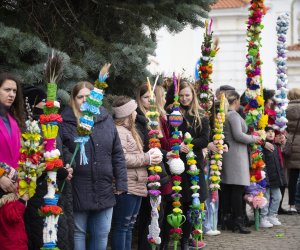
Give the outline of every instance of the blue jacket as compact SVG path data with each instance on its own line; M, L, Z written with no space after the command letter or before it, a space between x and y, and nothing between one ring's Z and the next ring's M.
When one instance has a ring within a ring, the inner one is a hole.
M100 112L101 114L96 117L92 133L89 140L85 145L85 149L88 160L88 165L80 165L79 151L75 159L76 165L74 170L72 182L73 202L73 207L75 212L92 210L99 211L108 208L113 207L116 203L113 191L114 187L119 191L127 191L127 173L125 160L119 136L112 118L102 106ZM68 151L73 154L75 150L76 146L74 139L77 135L76 129L77 125L75 115L70 107L66 107L62 112L63 123L61 125L59 131L64 147L64 154Z

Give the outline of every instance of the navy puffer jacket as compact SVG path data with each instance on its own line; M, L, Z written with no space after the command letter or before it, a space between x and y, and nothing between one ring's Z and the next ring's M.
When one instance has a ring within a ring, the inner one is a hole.
M76 164L72 180L73 204L75 212L84 211L99 211L108 208L113 207L116 203L113 191L113 185L119 191L127 191L127 173L125 160L119 136L112 118L105 109L101 106L101 114L96 117L93 130L89 140L85 145L86 156L88 157L88 165L80 165L79 152L75 158ZM59 130L63 144L71 154L75 151L76 145L73 140L77 134L76 130L77 126L75 115L70 107L66 107L62 112L63 122Z

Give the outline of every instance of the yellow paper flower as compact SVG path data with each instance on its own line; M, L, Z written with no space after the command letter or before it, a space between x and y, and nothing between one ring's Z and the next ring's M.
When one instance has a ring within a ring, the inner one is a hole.
M162 172L162 170L161 166L152 166L148 168L149 171Z
M217 176L211 176L211 178L210 178L212 182L216 182L221 179Z
M251 176L251 179L250 177L251 182L255 183L256 181L256 180L255 176Z
M210 166L213 171L215 171L219 170L218 165L213 164L213 165Z
M182 187L180 186L173 186L172 189L174 191L181 191L182 189Z
M191 160L193 159L187 161L187 165L194 165L198 162L195 160Z
M25 140L36 141L40 141L41 137L41 135L37 133L28 133L26 132L22 134L22 136Z
M257 95L256 100L259 106L264 106L264 102L265 102L262 96L258 96Z
M192 144L188 144L186 145L190 148L188 149L193 149L194 145Z
M179 214L177 213L182 213L182 210L179 208L174 208L173 211L174 213Z
M49 139L58 137L57 136L58 130L58 126L56 125L52 125L52 126L49 124L45 125L45 124L40 125L42 126L42 130L43 132L44 138Z
M258 122L258 128L261 129L265 129L266 125L267 127L268 121L268 115L266 114L262 114Z
M221 140L222 139L222 135L220 134L216 134L213 136L214 140Z

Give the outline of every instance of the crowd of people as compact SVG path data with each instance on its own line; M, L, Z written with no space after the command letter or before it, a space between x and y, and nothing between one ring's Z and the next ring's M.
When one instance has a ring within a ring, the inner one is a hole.
M148 147L149 135L148 119L145 114L150 110L150 93L146 84L142 84L137 91L135 100L127 96L116 96L108 110L102 107L95 119L92 133L89 140L85 145L85 151L89 160L87 165L80 165L79 153L71 167L69 164L76 147L74 140L77 134L77 125L82 114L80 108L94 87L90 82L83 81L74 85L70 95L70 102L60 111L63 121L59 127L59 136L55 139L66 167L58 171L58 189L64 186L59 203L65 213L60 216L58 224L58 247L62 250L105 250L109 244L113 250L126 250L133 249L132 240L136 227L137 235L137 250L152 249L147 240L148 229L151 219L151 208L147 190L148 173L146 168L151 164L161 166L160 179L162 201L159 212L162 243L159 249L171 249L170 228L166 218L172 211L172 190L171 175L167 162L173 154L169 141L173 129L168 124L168 115L171 111L174 97L173 85L158 85L154 92L159 118L158 127L161 146L161 153ZM266 129L266 140L248 133L243 104L247 101L245 95L240 96L231 85L222 85L210 99L210 117L202 110L194 84L183 79L180 84L179 101L183 122L178 129L184 134L190 132L199 171L200 201L206 204L206 219L203 229L207 236L217 235L222 232L212 229L211 214L217 211L210 208L209 169L206 159L210 153L218 150L213 142L214 118L222 92L226 97L226 116L224 130L225 140L219 200L215 205L218 211L220 229L249 235L252 221L248 219L244 197L246 188L250 183L250 168L249 145L255 143L262 145L266 172L267 187L264 194L268 203L260 212L260 226L265 228L282 225L277 216L282 213L297 214L300 210L300 127L300 89L296 88L289 90L288 96L289 102L286 112L288 121L286 133L278 133L273 127L276 114L273 90L264 90L265 111L269 116L269 123ZM31 199L26 193L21 197L17 195L17 172L21 143L21 133L25 127L25 118L24 101L26 96L32 109L32 118L38 120L47 96L44 91L37 87L22 85L14 75L7 73L0 73L0 239L1 249L6 250L40 249L43 245L43 218L37 214L43 202L43 198L47 191L47 179L44 174L38 178L36 192ZM191 202L190 178L187 173L188 167L185 163L185 171L182 175L182 213L187 215ZM189 249L192 224L188 220L182 225L183 233L179 244L182 250ZM282 150L287 140L293 144L293 152L291 156L285 157ZM186 164L186 155L190 148L182 142L180 149L180 157ZM289 207L286 211L281 205L286 186L288 189Z

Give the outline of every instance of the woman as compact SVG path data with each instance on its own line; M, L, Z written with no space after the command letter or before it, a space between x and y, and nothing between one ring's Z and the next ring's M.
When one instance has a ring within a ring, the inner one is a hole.
M245 190L245 186L250 186L249 157L247 147L248 144L259 142L259 137L246 134L248 129L248 128L243 118L237 112L240 106L240 95L235 91L231 91L227 93L227 98L229 105L229 109L225 120L224 133L226 140L230 146L229 152L223 155L223 166L221 178L221 186L222 194L221 199L224 218L227 226L234 231L237 230L241 233L246 234L251 232L245 228L243 224L243 197Z
M145 115L150 109L150 93L146 84L142 84L138 89L136 97L137 103L138 105L136 122L137 128L142 138L144 145L144 152L149 150L148 146L149 138L148 134L149 130L148 125L148 120ZM159 118L158 131L159 129L159 137L161 145L161 150L164 155L170 150L169 139L169 126L168 128L166 113L164 109L164 106L166 102L165 97L165 89L161 86L157 85L154 92L155 96L155 103L158 111L160 115ZM143 198L138 219L137 232L138 230L138 250L151 250L151 246L147 239L148 227L144 225L149 225L151 221L151 207L149 197ZM169 177L165 170L165 164L161 164L163 171L160 175L160 182L162 186L162 199L161 208L159 211L160 224L161 224L164 212L165 201L165 197L164 195L172 193L172 186L169 182Z
M297 212L295 205L295 200L296 194L300 196L300 189L299 191L300 185L297 191L297 181L300 171L300 121L298 125L298 121L300 120L300 88L293 88L289 90L287 97L290 101L286 110L286 117L288 120L287 126L288 136L287 142L291 142L294 136L294 139L292 149L292 155L285 158L285 165L288 169L288 174L289 178L288 179L289 202L289 206L288 212L291 214L296 214Z
M193 149L196 156L197 166L200 170L199 176L200 196L200 201L203 202L207 199L207 185L205 179L203 165L204 167L204 158L202 150L207 147L209 139L209 122L207 118L205 118L204 113L201 109L199 104L194 86L186 81L182 81L180 84L179 100L180 104L180 109L183 116L183 123L178 129L183 135L187 132L189 132L194 140L190 143L194 145ZM191 184L190 177L186 172L190 168L186 163L186 155L189 151L189 147L182 142L180 157L185 163L185 172L181 175L182 179L181 185L182 187L182 198L181 200L183 213L186 215L192 200L192 193L190 189ZM188 249L188 240L192 230L192 225L187 221L182 225L183 233L181 243L181 249ZM169 231L170 227L165 221L166 228L164 228L162 235L164 244L162 249L168 249ZM167 205L165 217L172 212L172 204L171 198ZM169 91L173 91L171 87Z
M72 181L73 202L74 216L74 250L85 250L87 227L89 230L89 249L98 250L102 250L106 249L108 236L110 230L113 207L116 202L113 190L113 182L118 192L127 192L127 178L125 160L120 140L112 118L105 109L101 106L100 114L96 116L93 130L88 142L85 145L85 149L88 160L88 165L80 165L79 153L75 158L76 166L74 170ZM74 152L76 145L74 138L78 135L76 130L81 114L80 107L89 95L94 86L91 83L83 81L76 84L72 91L70 105L62 111L63 122L59 130L60 136L64 145L70 153ZM64 154L68 152L64 151Z
M9 73L1 73L0 76L0 154L0 188L1 192L0 203L0 235L1 249L5 250L14 249L18 249L23 250L27 249L27 238L23 216L28 198L29 198L27 193L18 200L15 194L17 191L17 187L13 180L12 176L17 174L15 170L18 166L18 162L20 154L21 142L20 143L21 135L20 131L24 126L24 114L22 94L20 84L17 78L13 75ZM7 169L10 173L7 175ZM2 167L6 166L6 170Z
M146 153L143 152L143 143L135 127L136 111L137 105L135 101L125 96L118 96L113 104L113 108L115 122L121 141L126 161L128 181L128 193L117 193L116 200L117 198L117 203L114 209L112 224L112 250L124 250L131 249L132 230L139 212L142 198L147 196L147 189L146 185L148 176L146 167L151 163L154 164L158 164L162 159L161 155L151 153L151 150Z

